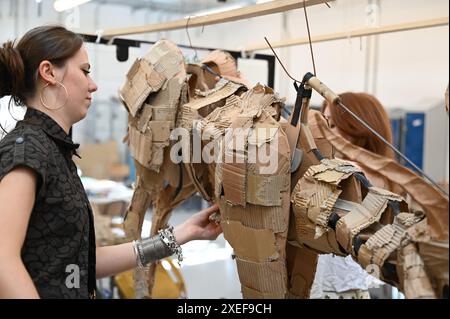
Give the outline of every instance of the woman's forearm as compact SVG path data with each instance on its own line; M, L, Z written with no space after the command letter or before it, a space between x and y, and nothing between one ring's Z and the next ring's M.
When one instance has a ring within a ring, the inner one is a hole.
M0 299L36 299L40 298L31 278L20 258L10 258L12 257L4 258L3 255L0 259Z
M113 246L101 247L97 248L96 253L97 253L96 262L96 277L101 278L115 275L122 272L132 269L136 267L136 258L132 242L122 244Z
M135 252L132 241L128 243L112 246L101 247L97 248L96 274L97 279L110 276L135 268L137 265L137 261ZM177 242L181 245L189 241L191 235L188 227L182 224L175 227L173 232Z

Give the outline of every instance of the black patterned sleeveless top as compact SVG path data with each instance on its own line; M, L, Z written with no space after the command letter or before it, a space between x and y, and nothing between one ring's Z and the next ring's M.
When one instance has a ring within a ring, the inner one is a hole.
M73 143L71 139L55 121L45 114L29 107L23 121L18 122L15 128L0 141L0 180L9 172L19 166L25 166L35 171L38 177L35 201L21 253L23 262L34 283L41 298L92 298L95 294L95 265L96 261L95 250L95 236L92 212L86 193L77 172L76 166L72 159L79 145Z

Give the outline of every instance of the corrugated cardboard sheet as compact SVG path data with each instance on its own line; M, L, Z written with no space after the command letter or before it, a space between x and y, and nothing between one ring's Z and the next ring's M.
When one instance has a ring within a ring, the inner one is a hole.
M405 296L409 299L425 299L436 298L436 295L429 280L425 270L423 261L417 250L416 246L412 243L405 246L399 251L398 260L398 265L397 270L400 274L400 278Z
M314 281L316 270L318 257L317 253L305 247L298 247L291 245L288 243L286 247L287 263L290 298L308 299L309 297L310 290Z
M340 136L335 134L325 125L320 125L319 127L322 133L333 146L340 152L346 154L347 158L358 163L362 167L376 173L402 188L410 197L422 207L427 216L427 221L430 228L430 233L433 238L439 240L448 240L449 218L448 209L448 199L431 185L415 173L399 164L393 160L373 153L354 145Z
M152 160L152 147L153 143L152 136L152 131L147 131L144 135L132 125L129 125L129 136L130 148L131 156L136 160L142 165L146 167L150 167L150 163Z
M225 237L230 244L232 246L237 257L255 262L264 262L276 260L279 256L279 254L275 245L275 236L272 230L268 229L255 229L243 226L240 222L236 221L222 220L221 225Z
M282 206L282 193L287 192L289 187L290 177L289 175L275 175L269 176L247 175L247 182L246 201L252 204L266 206Z
M387 207L388 199L386 198L375 195L369 192L361 205L355 203L353 209L339 220L336 226L336 233L338 242L349 252L353 251L353 242L354 236L367 227L374 223L379 221L381 215Z
M285 263L280 261L275 262L257 263L236 258L236 260L240 281L242 285L263 293L280 293L284 294L286 291L286 285L287 281Z
M404 228L394 224L386 225L369 238L360 248L358 252L358 260L364 269L371 264L375 264L382 267L387 259L394 251L400 247L402 240L404 240L405 234Z
M162 86L166 79L163 75L155 71L155 69L145 59L137 59L127 74L127 79L120 92L121 96L125 103L131 115L135 116L142 106L145 100L151 92L157 92Z
M341 256L345 256L348 254L341 251L338 244L336 240L336 233L332 229L328 229L322 236L316 238L316 225L309 220L304 214L296 214L294 221L294 226L290 232L292 231L296 232L293 234L289 233L289 238L295 238L295 243L298 245L305 245L310 248L317 251L319 253L333 253Z
M284 299L287 293L283 292L265 292L267 293L260 292L254 289L241 285L241 289L243 297L243 298L248 299Z
M232 221L239 221L245 226L260 229L269 229L276 233L287 231L288 221L288 214L283 212L287 210L282 207L266 207L248 204L244 210L239 206L232 206L226 203L227 202L223 199L219 201L221 214L225 220L228 219Z

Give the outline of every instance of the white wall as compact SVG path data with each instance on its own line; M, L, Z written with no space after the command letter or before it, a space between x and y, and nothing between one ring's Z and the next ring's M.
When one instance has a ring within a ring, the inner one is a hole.
M337 93L344 91L367 91L375 94L387 108L406 108L410 110L422 110L442 102L445 89L448 83L449 53L448 26L383 35L369 38L355 38L315 44L314 49L318 77ZM47 23L66 23L78 32L94 32L99 29L103 29L167 21L182 17L158 12L134 11L124 6L101 6L95 3L83 4L76 13L57 14L52 7L52 0L42 0L42 15L38 16L35 0L0 0L0 43L19 36L32 27ZM312 36L366 27L369 19L366 12L369 3L379 4L378 15L373 16L375 25L392 24L448 16L449 4L447 0L338 0L331 3L331 10L324 5L307 8ZM140 53L139 49L130 49L130 59L123 63L116 61L114 48L101 45L87 44L93 68L93 76L99 86L92 109L86 123L77 126L75 137L82 143L88 133L94 133L97 140L103 140L125 134L126 112L119 104L108 102L115 96L129 66ZM252 44L262 43L265 35L272 41L286 38L307 36L303 10L217 25L191 29L190 33L193 45L238 50ZM277 50L289 70L295 77L300 78L308 71L313 71L308 45ZM292 104L296 95L291 82L277 64L275 89ZM177 43L189 44L185 30L133 36L138 39L155 40L165 37ZM322 100L316 93L311 101L317 105ZM111 123L121 123L115 126Z
M407 107L411 109L422 109L425 104L432 105L443 99L443 94L448 82L449 53L448 26L390 34L378 36L376 71L372 69L367 80L366 63L370 38L355 38L315 44L314 48L318 76L333 89L338 92L346 90L369 91L376 94L387 107ZM80 6L77 14L57 14L52 8L50 0L43 0L42 16L37 17L37 6L34 0L0 0L0 42L19 36L33 26L48 23L67 23L77 32L95 32L96 30L172 20L182 16L172 15L141 10L134 11L127 7L90 3ZM262 43L265 35L272 41L292 37L306 37L306 31L303 10L295 10L285 14L286 21L283 22L283 15L279 14L237 22L226 23L203 28L192 28L190 34L194 45L238 50L255 43ZM366 27L368 18L366 12L369 0L338 0L331 3L331 9L321 5L308 8L308 12L312 35L325 34ZM391 24L448 16L449 2L445 0L424 1L420 0L372 0L379 5L379 14L376 23L380 25ZM114 60L114 49L101 46L91 46L89 48L101 89L97 95L101 96L114 94L112 87L123 75L131 60L126 63L119 63ZM278 49L286 65L293 75L300 78L306 71L313 71L308 45L286 49ZM184 30L164 32L133 36L140 39L153 40L165 37L179 43L189 44ZM287 78L277 65L277 74L276 89L292 102L294 98L294 93ZM17 10L11 5L15 3L19 4ZM370 83L371 79L375 79L375 83ZM321 101L318 97L313 101ZM79 16L79 21L73 18Z

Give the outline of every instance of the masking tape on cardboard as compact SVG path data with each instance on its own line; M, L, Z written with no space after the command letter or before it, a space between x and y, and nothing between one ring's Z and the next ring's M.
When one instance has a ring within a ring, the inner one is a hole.
M247 183L246 200L247 202L255 205L270 206L282 206L282 194L288 190L290 179L290 175L276 175L268 176L250 175L250 173L247 177Z

